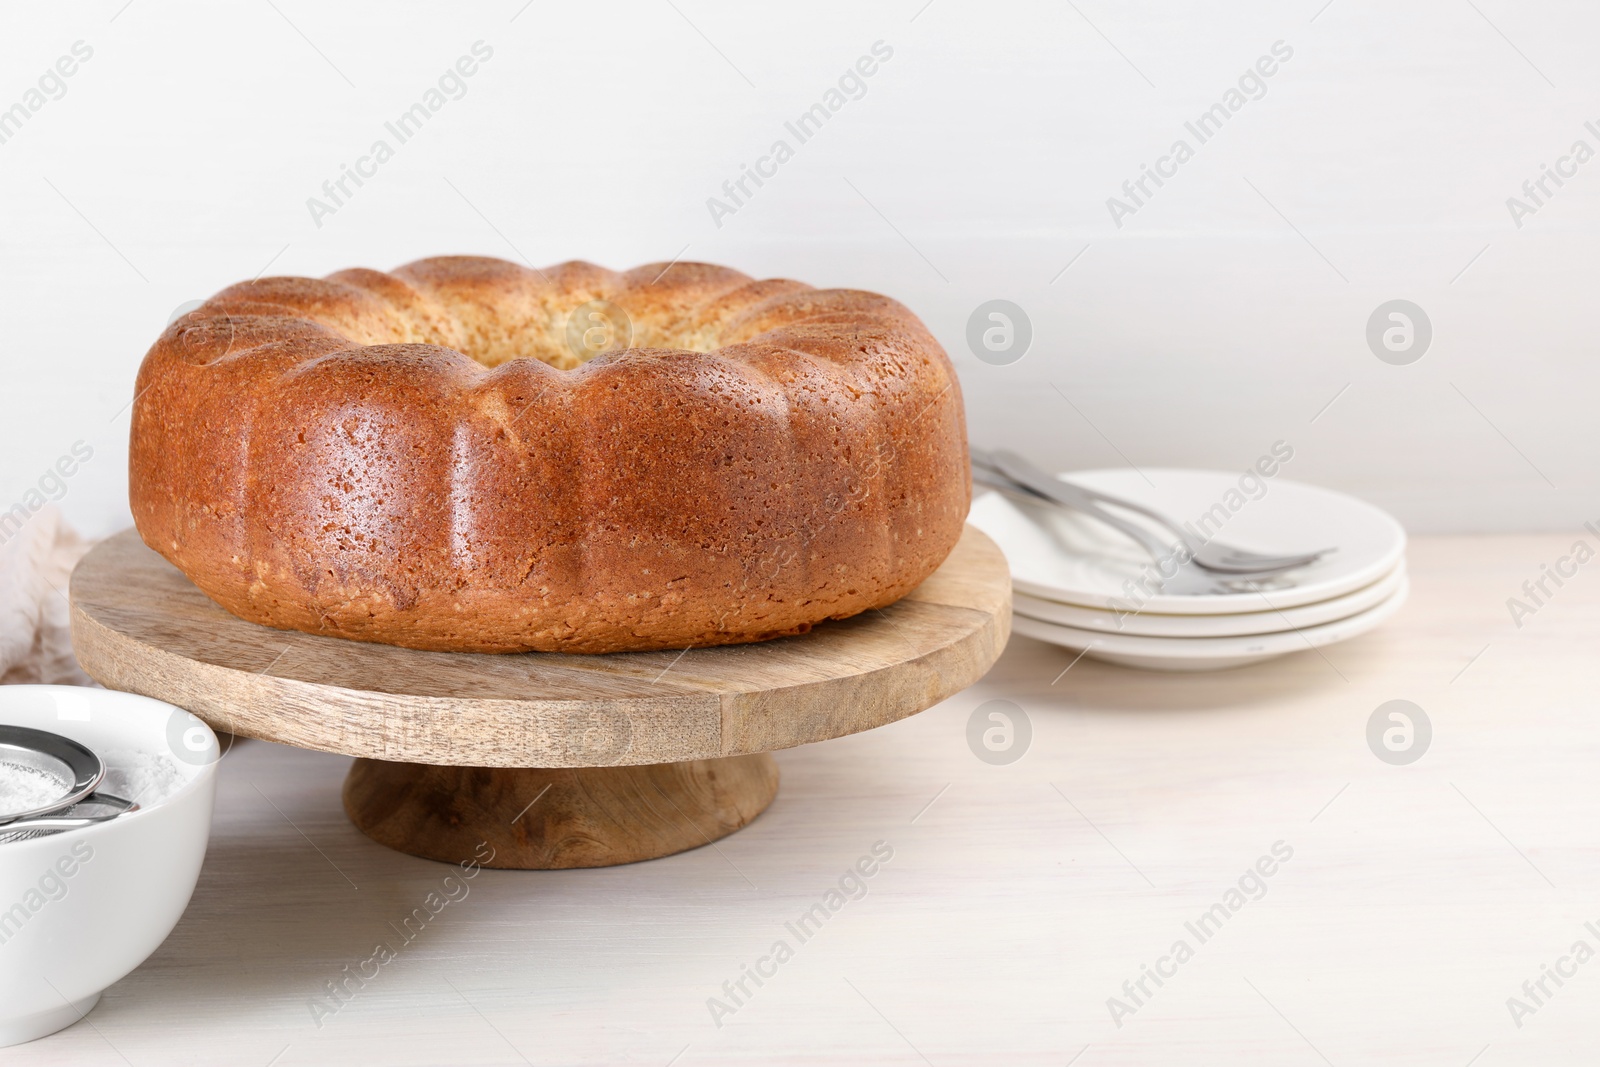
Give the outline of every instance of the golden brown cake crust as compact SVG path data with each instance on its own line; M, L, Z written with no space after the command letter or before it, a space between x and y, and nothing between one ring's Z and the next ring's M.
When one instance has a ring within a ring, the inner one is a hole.
M925 580L956 544L971 497L961 393L947 355L917 318L897 302L868 292L813 289L703 264L653 264L622 274L579 262L538 270L488 258L442 256L392 271L347 270L324 279L270 278L229 287L167 328L146 356L137 380L130 451L130 502L141 537L232 614L271 626L430 650L604 652L733 644L785 635L891 603ZM589 301L606 301L631 323L632 347L588 358L567 342L568 316Z

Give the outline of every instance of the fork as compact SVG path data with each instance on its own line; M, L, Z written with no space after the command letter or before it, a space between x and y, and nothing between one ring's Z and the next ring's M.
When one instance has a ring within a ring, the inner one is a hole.
M1288 571L1236 573L1210 571L1199 567L1192 559L1184 562L1176 550L1177 546L1163 543L1147 531L1135 526L1128 536L1150 538L1150 543L1140 542L1159 567L1168 560L1176 565L1172 574L1159 574L1158 589L1164 595L1234 595L1246 593L1265 592L1294 587L1295 583L1283 577ZM1001 476L980 469L974 471L974 481L1026 503L1061 506ZM1110 522L1121 521L1111 516ZM1097 520L1104 517L1096 513Z
M1168 517L1145 506L1052 477L1017 454L1004 450L987 451L972 447L971 454L976 468L992 476L998 476L1038 497L1087 514L1111 526L1138 542L1158 560L1173 554L1174 546L1163 542L1147 530L1108 511L1106 505L1140 514L1158 523L1175 535L1193 562L1206 570L1230 574L1262 574L1298 568L1316 560L1336 549L1286 555L1267 555L1213 540L1202 540Z

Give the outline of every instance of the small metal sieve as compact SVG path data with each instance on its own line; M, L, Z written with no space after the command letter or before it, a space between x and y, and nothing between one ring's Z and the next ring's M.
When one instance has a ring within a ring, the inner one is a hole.
M137 805L125 799L96 791L107 772L103 761L92 750L71 739L43 730L0 724L0 844L92 825L138 809Z

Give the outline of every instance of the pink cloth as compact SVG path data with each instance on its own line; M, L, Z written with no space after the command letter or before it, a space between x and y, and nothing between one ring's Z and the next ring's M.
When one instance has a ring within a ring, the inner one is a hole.
M31 683L93 685L92 680L81 670L71 650L68 582L72 569L91 545L69 528L52 505L35 514L23 527L0 544L0 684Z

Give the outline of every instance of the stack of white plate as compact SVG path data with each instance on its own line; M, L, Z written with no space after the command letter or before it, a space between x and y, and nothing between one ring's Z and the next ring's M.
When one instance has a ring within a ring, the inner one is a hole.
M1302 568L1255 581L1218 575L1215 589L1181 594L1162 589L1159 567L1129 539L1091 518L1046 504L1021 503L990 491L975 500L969 520L998 542L1011 564L1014 588L1014 631L1107 661L1137 668L1184 671L1224 669L1335 643L1371 630L1396 612L1406 599L1405 532L1394 518L1374 506L1341 493L1275 478L1231 472L1146 468L1087 471L1060 475L1064 480L1142 504L1194 528L1202 538L1266 553L1306 552L1330 547L1336 550Z

